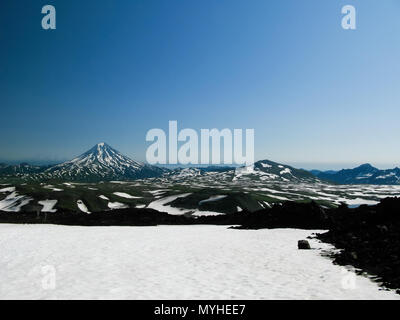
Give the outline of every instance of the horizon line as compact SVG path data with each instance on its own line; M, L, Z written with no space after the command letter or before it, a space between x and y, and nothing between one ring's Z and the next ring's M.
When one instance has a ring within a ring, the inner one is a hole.
M385 170L399 168L400 166L394 163L384 162L368 162L370 161L362 162L322 162L314 161L316 162L302 161L287 161L270 160L270 158L265 158L254 161L256 162L254 163L266 160L290 166L296 169L300 169L308 171L314 170L325 171L329 171L331 170L336 171L348 169L353 169L366 164L369 164L374 167L381 170ZM26 164L40 166L50 166L59 164L70 161L72 159L61 159L57 160L43 159L30 159L8 160L0 158L0 164L13 165ZM246 165L234 164L223 164L225 163L217 164L188 164L186 165L177 163L179 164L156 164L157 167L174 169L179 168L226 167L236 168L244 166ZM145 160L140 162L148 164ZM140 161L140 160L133 159L133 160Z

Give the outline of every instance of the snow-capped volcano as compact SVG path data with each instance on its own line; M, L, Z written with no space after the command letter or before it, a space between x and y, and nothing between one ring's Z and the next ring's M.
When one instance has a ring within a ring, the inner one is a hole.
M74 159L52 167L44 171L43 175L49 178L60 178L74 180L120 180L146 178L151 177L155 177L162 174L163 170L157 167L148 165L131 159L125 156L105 143L99 143L92 148Z
M75 168L79 170L83 167L92 167L94 174L106 170L115 170L115 169L126 172L124 171L131 169L139 169L145 166L144 164L133 160L123 155L105 143L99 143L89 150L81 155L69 161L55 167L63 167L67 166L71 167L71 169Z

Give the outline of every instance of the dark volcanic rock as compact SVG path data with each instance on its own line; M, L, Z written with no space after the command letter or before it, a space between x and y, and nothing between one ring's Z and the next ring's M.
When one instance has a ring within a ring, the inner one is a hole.
M375 276L388 288L400 289L400 198L385 198L378 205L372 206L363 205L357 208L349 208L344 204L335 209L323 209L314 203L298 203L288 202L281 205L277 205L270 209L264 210L249 214L242 225L237 229L286 228L319 229L326 229L330 231L316 236L321 240L332 244L341 251L333 255L334 262L341 265L352 265Z
M247 218L239 229L251 229L274 228L290 228L313 229L328 229L331 222L325 210L319 206L314 202L306 203L286 202L281 205L275 205L270 209L261 210L251 214Z
M18 213L10 212L4 212L0 211L0 223L43 224L78 225L83 226L143 226L166 225L183 225L202 224L225 225L240 225L248 217L248 213L244 212L226 215L210 216L199 217L195 219L187 216L171 215L151 209L143 208L130 208L128 209L120 209L109 211L99 212L95 212L91 214L87 214L82 212L58 211L54 213L42 213L38 211L32 212L22 212Z
M298 249L311 249L309 242L306 240L299 240L298 243Z
M385 287L396 289L400 289L400 198L388 198L382 200L377 206L361 206L355 209L350 209L342 207L334 210L330 213L332 224L327 233L319 234L318 238L323 241L331 243L343 251L333 255L334 262L341 265L352 265L378 277L383 283Z

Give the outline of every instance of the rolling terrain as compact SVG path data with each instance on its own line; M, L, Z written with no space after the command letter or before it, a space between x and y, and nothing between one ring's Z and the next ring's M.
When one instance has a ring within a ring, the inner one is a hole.
M191 168L179 168L171 170L148 165L131 159L123 155L105 143L99 143L83 154L71 160L58 165L43 167L24 164L16 166L0 165L0 211L13 212L41 212L52 213L60 211L92 213L117 209L148 208L176 215L184 215L194 217L237 213L245 210L251 212L270 207L275 204L287 201L306 202L314 201L323 207L336 207L343 203L353 207L363 204L375 204L385 197L400 196L400 185L351 184L354 180L363 182L364 176L381 174L378 169L368 166L362 166L355 170L350 170L353 178L343 185L328 181L324 176L335 177L348 175L349 171L343 170L336 173L310 172L267 160L258 161L251 167L230 168L226 167Z
M400 168L389 169L383 170L376 168L369 164L364 164L360 166L353 169L345 169L338 171L325 171L312 170L311 172L317 177L323 180L332 182L340 184L362 184L385 185L400 185Z

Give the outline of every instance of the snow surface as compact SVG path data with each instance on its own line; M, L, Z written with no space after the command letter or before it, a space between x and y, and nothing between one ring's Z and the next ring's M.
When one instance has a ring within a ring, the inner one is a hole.
M112 209L122 209L129 208L129 206L125 204L118 202L109 202L108 205L109 208Z
M79 209L83 212L90 214L90 212L87 207L83 202L82 200L77 200L77 205Z
M51 191L60 192L65 190L59 188L55 188L55 187L51 185L47 185L45 186L44 187L44 188L49 189L53 190Z
M283 174L291 174L291 170L288 168L283 169L285 170L280 171L281 176Z
M133 196L129 194L121 192L114 192L113 194L118 196L121 197L129 199L138 199L143 197L141 197Z
M375 205L379 203L379 201L370 200L359 198L352 199L340 198L337 203L344 202L349 205L356 205L358 206L363 204L370 205Z
M153 209L157 210L161 212L167 212L168 214L175 215L181 215L191 210L185 209L184 209L173 207L166 204L170 203L178 198L185 197L191 194L192 193L185 193L183 194L175 195L162 198L154 201L150 203L147 207Z
M58 201L59 200L44 200L42 201L38 201L38 204L42 205L43 207L41 211L42 212L49 212L53 213L57 211L57 209L54 209L54 207Z
M328 258L321 256L321 250L297 250L297 241L310 235L313 231L290 229L258 230L234 230L221 226L170 226L148 227L86 227L43 225L19 225L1 224L0 261L2 268L0 286L0 299L400 299L393 291L380 291L378 285L365 277L357 275L335 264ZM311 247L327 249L331 247L311 239Z
M391 173L384 175L379 176L374 179L385 179L393 176L397 176L396 175L394 172L391 172Z
M0 189L0 192L13 192L17 189L14 187L8 187Z
M217 201L223 199L227 197L227 195L215 195L213 196L212 196L207 199L199 201L199 205L203 204L204 203Z
M33 199L27 196L21 195L20 196L17 192L13 192L10 194L4 199L0 201L0 210L8 212L19 212L23 206L27 205L29 202L33 200Z
M221 212L209 211L201 210L195 209L197 210L189 210L188 213L191 213L192 216L211 216L224 215L226 214Z
M157 189L159 190L154 190L146 191L154 195L155 196L160 195L166 192L167 191L169 191L169 189Z
M273 165L269 165L268 163L261 163L262 167L267 168L273 167L271 166Z

